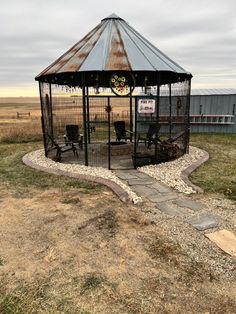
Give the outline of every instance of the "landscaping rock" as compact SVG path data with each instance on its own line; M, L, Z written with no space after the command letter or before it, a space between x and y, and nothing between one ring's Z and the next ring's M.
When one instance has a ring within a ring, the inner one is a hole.
M172 193L165 193L164 195L160 193L155 193L157 194L149 195L148 198L149 200L154 203L159 203L167 201L176 199L178 196L176 194Z
M172 192L170 188L169 188L163 184L157 181L152 185L152 188L157 190L158 192L163 193L168 193Z
M218 217L217 217L214 215L208 213L204 213L199 215L191 217L188 221L188 223L198 230L203 231L208 229L217 227L218 225Z
M182 207L188 208L194 211L197 211L202 209L206 207L205 205L199 202L194 201L192 200L184 199L180 199L173 202L174 203L179 206Z
M170 216L177 216L182 217L184 215L188 214L188 211L186 211L183 209L179 210L175 208L174 208L167 204L163 202L162 203L158 203L156 204L156 208L160 210L162 212Z
M128 184L132 186L135 185L147 185L154 184L155 180L154 180L150 178L151 179L132 179L128 180Z
M131 174L123 172L115 172L116 176L121 179L126 180L137 179L137 177Z
M135 185L137 186L132 186L132 189L140 195L142 195L148 198L151 195L156 195L158 193L157 190L156 190L152 188L152 185L145 186L139 185Z

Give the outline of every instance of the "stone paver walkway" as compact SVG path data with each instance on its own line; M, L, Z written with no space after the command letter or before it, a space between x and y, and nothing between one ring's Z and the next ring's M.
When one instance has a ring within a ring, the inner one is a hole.
M219 227L221 221L220 217L212 214L207 211L207 206L201 202L185 198L183 194L175 192L170 188L146 174L138 172L137 170L120 170L115 172L116 175L127 184L129 185L131 189L144 199L146 199L154 204L154 208L144 209L145 214L155 214L155 209L165 214L171 218L177 217L189 224L197 230L201 232L210 229ZM204 235L224 251L234 257L236 253L236 235L228 230L216 230L215 232Z
M216 228L221 220L219 218L203 210L206 209L206 205L202 203L187 199L182 194L175 192L170 188L164 184L158 181L146 174L140 172L136 170L118 170L114 172L118 177L131 187L134 192L135 192L144 199L146 199L154 204L156 209L167 215L171 217L181 217L185 221L191 225L197 230L202 231L212 228Z

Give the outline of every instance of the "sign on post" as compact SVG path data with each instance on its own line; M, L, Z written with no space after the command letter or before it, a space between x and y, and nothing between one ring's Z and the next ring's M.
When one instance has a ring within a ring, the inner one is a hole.
M139 99L138 102L138 113L143 114L151 114L155 113L155 99Z

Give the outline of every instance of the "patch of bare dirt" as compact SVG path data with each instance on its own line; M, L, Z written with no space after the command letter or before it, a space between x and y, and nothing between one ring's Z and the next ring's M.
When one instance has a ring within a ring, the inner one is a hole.
M152 223L141 211L141 207L123 204L106 188L98 192L86 193L77 189L66 191L51 189L43 192L36 189L19 190L0 187L0 234L1 238L0 255L0 312L7 313L7 306L11 305L21 313L220 313L234 313L236 307L235 296L234 279L223 272L215 272L211 265L201 260L201 253L208 254L217 265L221 253L214 253L204 240L204 248L200 250L202 238L195 235L191 228L185 227L185 237L181 238L186 243L179 243L173 232L174 224L170 220L159 217L156 223ZM192 242L196 242L196 255L190 254L188 247ZM231 257L225 255L222 262L227 266ZM179 222L175 222L177 228ZM33 308L31 304L37 304Z

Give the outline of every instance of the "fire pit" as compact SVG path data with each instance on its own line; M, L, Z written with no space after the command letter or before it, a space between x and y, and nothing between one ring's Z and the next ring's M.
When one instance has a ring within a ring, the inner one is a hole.
M111 140L110 145L111 156L117 156L128 155L132 153L133 149L133 143L129 143L122 141L112 141ZM109 148L108 144L110 143L102 143L100 146L100 151L102 155L104 155L108 154L108 150Z

